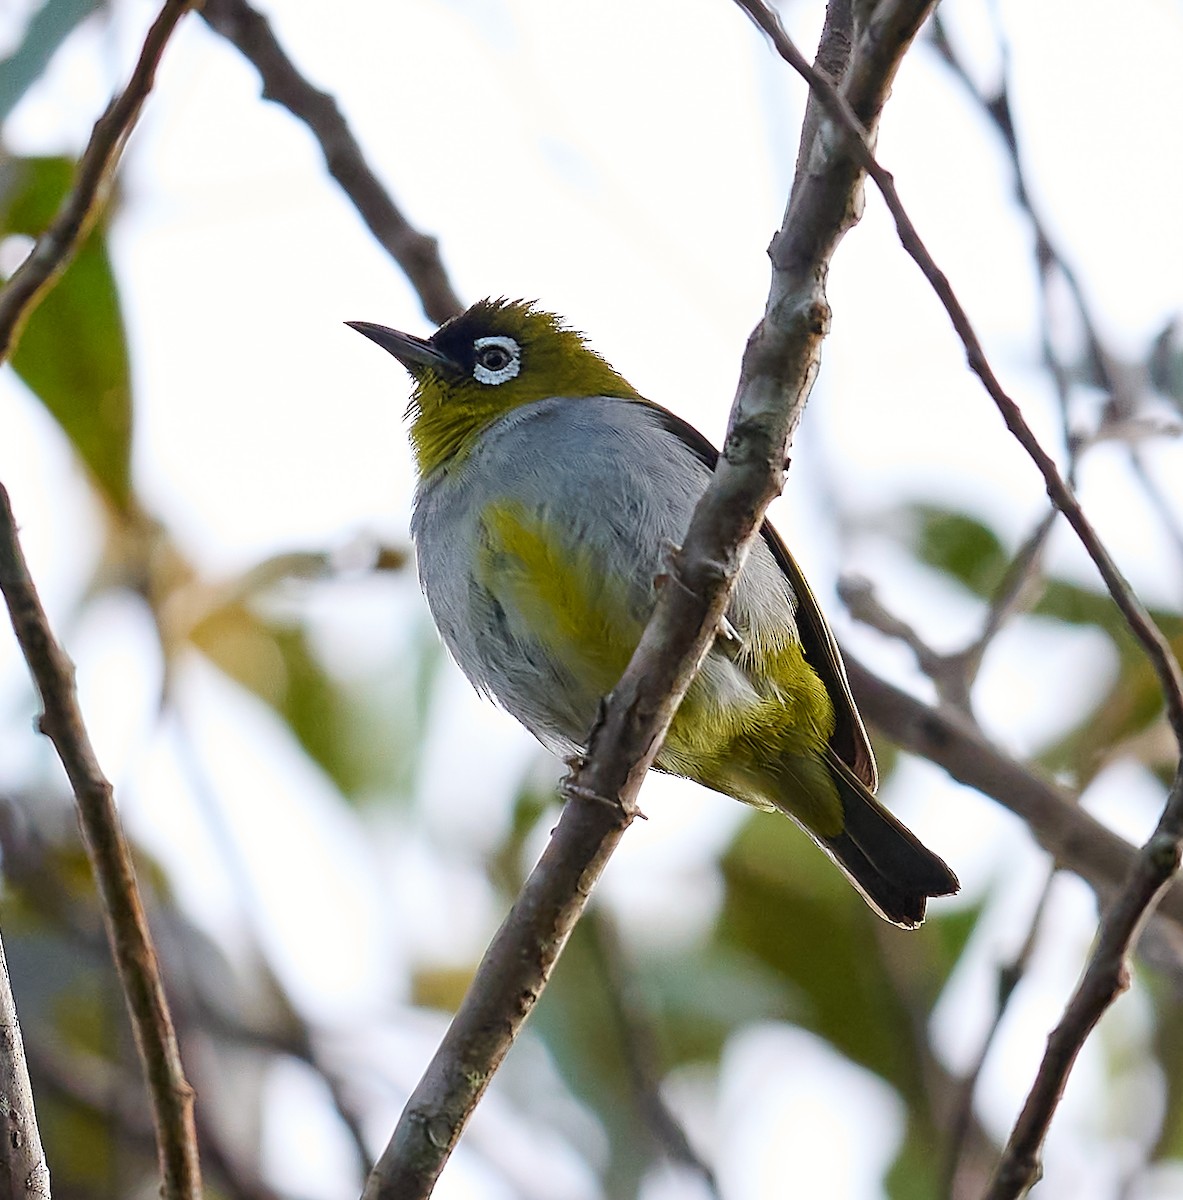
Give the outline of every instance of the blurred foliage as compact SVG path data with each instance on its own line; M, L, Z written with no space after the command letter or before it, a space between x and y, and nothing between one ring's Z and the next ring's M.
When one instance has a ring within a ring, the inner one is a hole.
M107 499L118 510L127 511L131 498L130 472L132 412L128 350L117 289L106 246L104 224L100 221L82 244L72 262L26 321L11 361L14 369L55 419ZM17 234L36 238L48 225L71 186L75 164L64 158L7 158L0 161L0 240Z
M99 7L98 0L48 0L31 16L22 38L12 54L0 62L0 122L5 118L33 83L41 76L55 51L83 19Z
M422 639L407 652L402 673L387 673L363 686L334 678L315 650L304 627L288 619L265 615L246 602L234 600L215 608L189 630L190 642L224 673L272 708L311 759L324 770L343 796L352 800L408 795L414 787L415 747L426 723L431 678L439 658L434 641Z
M1165 327L1152 344L1148 358L1148 372L1152 384L1169 399L1176 409L1183 411L1183 326L1178 319L1172 319Z
M1038 760L1047 771L1071 778L1082 789L1117 755L1134 752L1143 763L1167 782L1174 766L1174 752L1169 742L1145 737L1140 747L1132 744L1164 721L1164 698L1155 672L1109 594L1060 578L1041 578L1028 614L1060 624L1094 627L1107 638L1118 655L1118 671L1089 716L1042 751ZM984 601L990 600L1003 580L1010 560L1001 538L976 517L917 504L908 510L906 526L911 532L911 549L920 561L942 572ZM1183 660L1183 612L1154 609L1150 615L1169 640L1176 656Z
M1164 1110L1154 1157L1183 1160L1183 1005L1178 981L1166 979L1149 972L1143 972L1144 979L1155 997L1156 1020L1154 1032L1155 1053L1160 1064L1166 1093Z
M948 575L977 596L988 599L1003 581L1010 557L999 536L982 522L967 514L949 511L928 505L916 504L906 512L906 527L911 532L913 552L919 560Z
M956 1084L927 1043L930 1015L976 933L989 896L939 906L919 933L905 933L878 922L831 864L786 819L755 813L744 822L718 863L721 899L716 917L688 944L634 956L627 937L607 936L605 914L594 912L577 928L529 1027L608 1146L554 1122L545 1132L575 1147L607 1198L630 1198L671 1147L652 1117L670 1072L691 1066L715 1070L730 1041L756 1022L788 1022L810 1032L893 1088L907 1113L903 1140L884 1186L893 1200L934 1200L940 1193ZM319 640L307 599L311 588L332 588L339 572L328 549L275 556L228 579L209 579L148 511L132 473L133 398L127 336L103 218L23 329L12 366L56 423L92 479L108 542L82 607L114 587L132 589L152 613L164 664L161 706L170 711L172 683L194 650L279 721L293 748L321 770L375 849L366 871L386 869L381 850L392 821L406 838L422 815L408 803L417 795L441 651L432 636L410 638L398 665L376 660L371 671L343 678ZM99 905L58 781L41 761L20 793L0 798L1 921L30 1056L44 1138L59 1194L92 1197L146 1195L155 1188L155 1156L131 1038L103 940ZM379 1070L370 1059L344 1065L322 1049L320 1033L285 990L260 946L259 913L243 894L234 961L175 902L164 867L140 853L184 1048L197 1088L211 1194L271 1200L259 1157L269 1070L294 1057L318 1074L330 1099L318 1115L351 1131L360 1179L366 1149L359 1130L371 1115L360 1097ZM1023 618L1096 629L1114 646L1118 667L1094 709L1041 753L1040 765L1085 786L1104 765L1126 754L1161 774L1167 767L1153 735L1163 724L1158 683L1107 595L1065 579L1034 579ZM989 604L1007 575L1014 551L978 517L933 505L915 505L905 524L908 553ZM70 186L75 165L65 158L8 157L0 165L0 238L29 240L45 228ZM482 867L466 864L504 907L520 886L525 859L553 814L553 794L528 780L483 851ZM1154 1003L1154 1052L1166 1098L1155 1156L1183 1159L1183 1020L1175 982L1145 971L1141 979ZM92 0L47 0L0 71L0 116L38 76L57 45L95 6ZM474 970L408 941L405 1001L420 1009L454 1009ZM1152 347L1151 372L1163 391L1178 400L1181 356L1175 331ZM376 573L404 571L408 558L400 548L377 547L368 568ZM1177 651L1183 651L1183 618L1177 610L1154 613ZM403 1035L409 1025L400 999L385 1016ZM899 756L887 745L879 758L886 778ZM415 924L423 914L414 910L391 921ZM382 1079L385 1092L407 1086Z

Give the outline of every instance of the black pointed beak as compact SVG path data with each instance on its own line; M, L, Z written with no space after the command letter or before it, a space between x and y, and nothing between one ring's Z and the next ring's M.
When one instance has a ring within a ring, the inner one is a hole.
M427 340L374 323L359 321L348 321L344 323L362 334L393 355L413 374L425 368L439 372L456 373L459 369L456 363L438 350Z

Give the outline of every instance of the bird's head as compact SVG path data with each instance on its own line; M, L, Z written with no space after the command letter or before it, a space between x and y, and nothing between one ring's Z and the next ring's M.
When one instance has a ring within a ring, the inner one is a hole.
M582 334L566 326L560 318L523 301L486 298L448 322L426 339L368 322L346 323L394 355L412 375L415 386L409 405L410 435L420 475L464 458L481 432L500 416L513 409L549 397L579 398L602 395L639 400L632 386L587 344Z

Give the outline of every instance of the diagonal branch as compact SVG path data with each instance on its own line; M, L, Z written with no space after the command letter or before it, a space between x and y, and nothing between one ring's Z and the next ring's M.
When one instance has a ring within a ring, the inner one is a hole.
M1050 1039L1037 1077L1003 1155L987 1200L1006 1200L1025 1193L1040 1176L1040 1150L1077 1055L1099 1018L1129 984L1128 958L1149 915L1179 868L1183 838L1183 772L1181 768L1154 834L1138 854L1120 891L1101 921L1098 943L1079 985ZM995 376L965 312L947 280L928 253L902 207L891 176L875 163L862 129L828 81L809 68L783 32L775 16L756 0L738 0L766 28L780 52L809 82L848 137L857 157L874 179L895 219L900 240L938 293L967 351L970 366L979 376L1013 434L1039 467L1055 505L1065 514L1098 569L1117 606L1145 650L1159 678L1176 739L1183 749L1183 679L1171 649L1093 530L1071 490Z
M1155 831L1139 853L1122 888L1100 923L1096 947L1059 1023L1048 1037L1047 1046L1033 1085L1009 1139L985 1200L1010 1200L1026 1194L1042 1175L1040 1152L1079 1050L1108 1007L1130 986L1129 959L1150 913L1179 869L1183 844L1183 769L1181 765Z
M167 0L149 31L128 85L111 103L96 123L79 163L74 186L50 226L41 235L28 255L0 292L0 362L8 357L17 340L22 323L73 257L101 208L113 173L154 81L156 69L173 30L195 0Z
M321 147L328 170L354 204L375 238L399 265L418 294L426 315L438 325L463 309L440 259L437 240L414 229L372 170L332 96L316 88L302 76L277 39L267 19L244 0L205 0L201 14L210 26L229 41L256 67L262 80L264 97L279 103L306 124Z
M1166 891L1183 855L1183 762L1154 834L1137 855L1127 877L1101 921L1097 944L1080 983L1052 1035L1033 1086L1005 1150L986 1200L1009 1200L1025 1193L1040 1178L1040 1150L1078 1053L1102 1014L1129 985L1128 961L1151 911ZM894 218L900 240L936 291L967 351L968 361L999 409L1005 423L1039 468L1053 503L1064 513L1096 566L1125 621L1142 645L1159 679L1176 742L1183 750L1183 675L1169 645L1097 536L1070 488L995 375L967 315L947 279L934 262L902 207L891 176L875 161L867 142L872 131L826 78L810 68L784 32L777 17L759 0L736 0L772 38L779 53L805 78L842 131L853 155L876 182Z
M850 101L849 86L840 94L826 77L813 69L788 37L775 13L761 0L735 0L771 38L778 53L805 79L841 133L852 158L875 181L895 222L901 243L933 287L967 352L969 367L977 374L1002 415L1004 422L1040 470L1053 503L1063 512L1094 563L1114 601L1134 635L1142 645L1162 686L1170 721L1177 742L1183 749L1183 674L1167 641L1129 584L1085 516L1077 498L1035 436L1014 400L1006 393L991 366L967 314L947 278L934 261L902 205L891 174L877 163L867 142L872 131ZM877 9L873 22L876 28L885 20Z
M50 1200L49 1172L41 1142L22 1036L3 947L0 943L0 1094L3 1098L3 1122L0 1128L0 1199L5 1200Z
M860 661L843 652L848 674L858 706L867 721L901 747L942 767L952 778L987 795L1022 819L1034 838L1057 863L1087 881L1097 894L1099 906L1103 908L1131 872L1137 849L1082 809L1071 794L1045 780L989 742L978 728L950 708L930 706L873 674ZM1183 883L1177 883L1161 898L1159 914L1183 929Z
M807 169L796 180L782 226L770 248L774 275L764 318L749 339L728 435L716 473L693 518L681 550L671 554L655 612L622 679L604 705L585 758L565 786L566 805L549 844L487 952L448 1033L411 1098L364 1192L365 1200L412 1200L429 1195L463 1128L539 994L609 855L637 813L636 794L679 702L714 637L747 547L782 482L788 438L808 395L829 321L823 283L835 247L856 219L862 172L845 147L814 138L806 153ZM848 74L848 98L864 127L874 129L898 65L932 5L926 0L895 4L856 42ZM827 37L852 32L827 24Z
M16 636L44 705L39 728L53 743L68 776L76 798L79 820L103 901L104 920L130 1014L152 1104L165 1200L200 1200L200 1171L193 1117L193 1092L185 1077L174 1030L129 851L116 810L112 788L98 764L78 706L72 663L54 638L23 555L6 489L0 484L0 582Z

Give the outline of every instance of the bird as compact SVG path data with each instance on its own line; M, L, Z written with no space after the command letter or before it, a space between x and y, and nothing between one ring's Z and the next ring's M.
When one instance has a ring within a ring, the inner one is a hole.
M411 524L420 584L442 640L469 681L520 721L546 748L567 759L582 754L603 699L620 680L656 602L658 574L684 533L718 459L716 448L688 422L644 397L560 317L530 302L500 298L482 299L425 338L370 322L345 322L395 357L410 372L413 388L406 414L417 473ZM674 717L654 767L795 821L839 867L876 913L900 927L915 928L924 920L927 898L954 894L960 886L953 871L875 798L878 768L833 635L795 560L771 525L765 521L737 579L722 628Z

